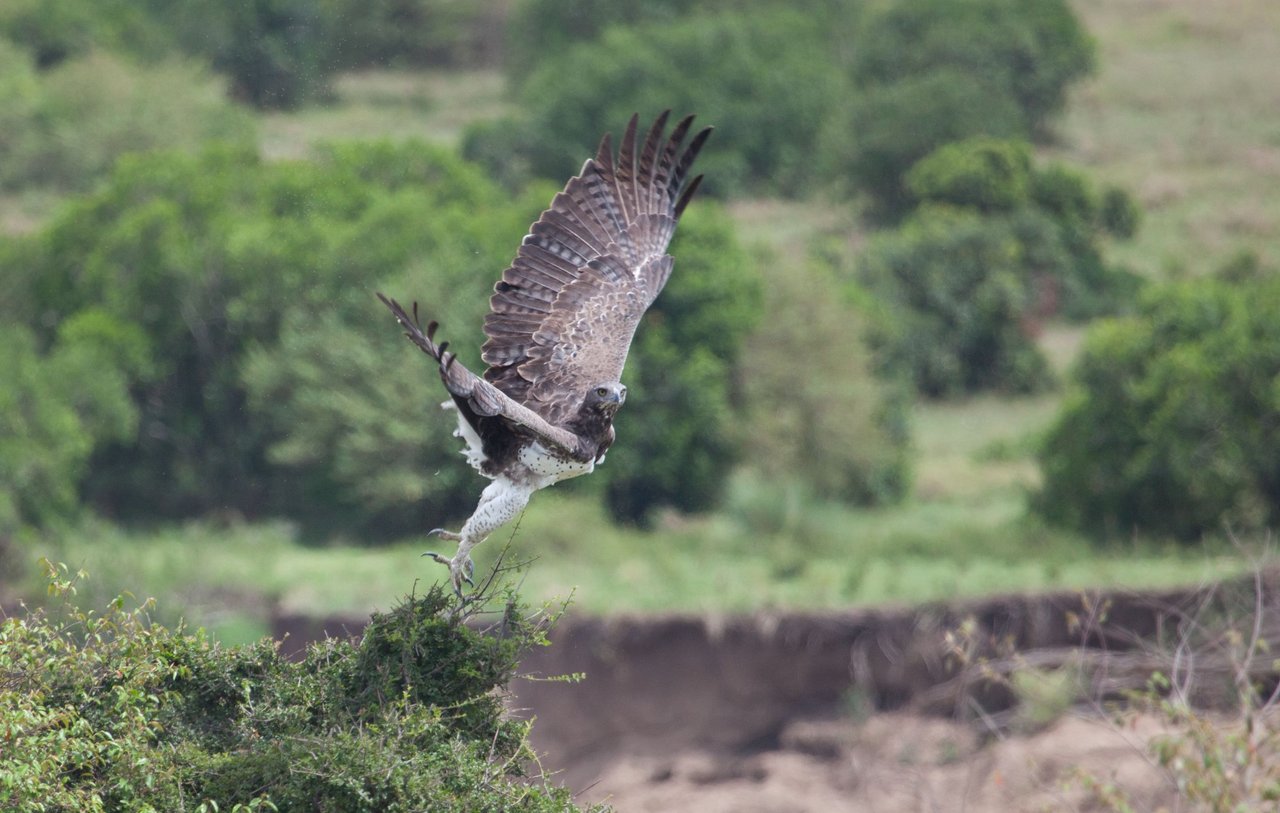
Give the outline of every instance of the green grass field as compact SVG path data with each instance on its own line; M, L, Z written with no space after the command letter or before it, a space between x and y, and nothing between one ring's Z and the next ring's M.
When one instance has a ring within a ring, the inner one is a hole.
M330 106L309 108L300 111L267 113L261 117L262 152L269 157L299 157L315 142L350 139L379 138L399 139L418 138L454 145L458 142L464 128L474 121L495 118L507 112L502 75L494 70L441 72L369 71L340 76L335 85L336 103Z
M539 494L517 528L502 530L478 550L478 565L485 568L509 539L512 557L534 559L524 574L523 593L530 602L572 595L578 607L595 612L687 610L709 612L772 608L818 608L927 600L1005 592L1112 585L1157 586L1197 582L1238 571L1247 565L1225 542L1186 551L1141 538L1103 552L1078 537L1044 527L1026 516L1025 494L1037 484L1034 441L1054 418L1060 394L1012 399L989 397L916 407L913 430L918 456L914 493L900 506L872 511L807 501L795 493L738 478L723 512L711 517L664 516L652 532L615 527L589 499L551 492ZM1098 41L1100 72L1074 92L1056 145L1045 153L1086 165L1097 178L1133 189L1148 213L1139 237L1117 248L1118 257L1151 277L1206 271L1245 248L1280 262L1280 57L1280 4L1269 0L1171 0L1155 5L1134 0L1078 0L1076 6ZM224 528L200 523L133 534L95 523L32 550L91 572L81 592L101 601L124 589L159 598L163 612L182 612L231 641L255 637L271 608L312 613L364 613L444 574L444 569L418 556L429 542L413 539L391 547L304 547L284 523ZM266 116L261 126L263 152L274 157L302 155L317 140L422 137L455 144L467 122L504 113L503 83L497 72L411 74L378 72L346 76L337 84L337 105ZM820 202L736 201L729 210L745 234L777 256L801 257L812 234L839 232L860 240L852 214ZM1065 370L1081 344L1081 327L1050 326L1040 340L1057 371ZM21 230L50 210L46 200L0 200L0 227Z

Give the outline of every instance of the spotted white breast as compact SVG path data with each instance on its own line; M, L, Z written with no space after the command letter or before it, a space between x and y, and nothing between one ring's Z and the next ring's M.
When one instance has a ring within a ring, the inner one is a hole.
M589 473L594 469L595 462L591 460L584 463L569 459L563 459L552 453L541 444L536 442L521 449L517 459L527 470L538 488L543 488L563 480Z
M596 461L579 462L558 457L540 443L534 442L520 449L517 459L520 465L511 467L506 476L514 483L531 486L533 490L542 489L560 481L592 472ZM457 415L458 428L453 434L464 440L466 445L461 451L473 468L493 480L493 475L485 473L483 466L486 460L481 439L459 411ZM456 411L456 407L451 400L441 404L443 409Z

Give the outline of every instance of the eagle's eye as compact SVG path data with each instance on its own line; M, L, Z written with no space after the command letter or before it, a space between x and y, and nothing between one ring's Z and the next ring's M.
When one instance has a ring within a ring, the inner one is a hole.
M605 387L598 387L594 393L599 397L604 397L608 395L608 389Z

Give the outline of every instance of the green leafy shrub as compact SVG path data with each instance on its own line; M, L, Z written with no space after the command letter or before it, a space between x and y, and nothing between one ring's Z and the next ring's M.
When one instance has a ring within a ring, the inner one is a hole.
M1171 284L1147 291L1133 317L1105 321L1091 330L1073 376L1074 388L1039 454L1045 481L1033 504L1041 514L1059 523L1116 539L1137 531L1193 540L1228 520L1238 527L1274 526L1280 517L1280 280L1275 275L1243 285L1208 279Z
M877 237L862 258L860 273L868 289L877 297L882 309L872 327L871 337L885 370L908 377L922 394L937 397L990 389L1008 392L1029 392L1043 388L1051 381L1046 362L1032 341L1036 289L1023 244L1009 220L984 218L972 212L925 207L900 228Z
M505 718L499 694L513 676L521 649L545 642L545 622L530 620L512 596L487 635L469 629L439 590L406 600L386 614L374 614L360 641L330 640L311 648L302 662L286 662L269 639L247 647L222 648L197 633L148 622L149 603L128 611L120 597L101 613L80 611L69 602L75 587L64 566L50 566L51 591L64 602L61 613L32 612L0 620L0 804L14 813L126 810L175 811L247 810L380 812L434 809L561 811L574 809L568 792L524 774L532 754L526 742L527 724Z
M1040 318L1059 311L1074 319L1124 311L1131 306L1141 281L1132 273L1104 262L1103 251L1106 239L1132 236L1140 216L1136 204L1125 191L1109 187L1101 197L1084 173L1058 162L1039 167L1033 165L1030 145L1022 141L978 137L945 145L917 162L905 176L911 198L920 206L941 205L964 208L990 218L1006 219L1020 242L1027 273L1041 288Z

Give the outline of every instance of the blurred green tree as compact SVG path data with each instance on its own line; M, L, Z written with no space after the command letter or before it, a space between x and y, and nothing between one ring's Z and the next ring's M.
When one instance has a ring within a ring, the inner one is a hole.
M868 322L863 306L847 300L839 280L827 265L815 260L787 273L770 274L764 298L769 319L750 336L745 353L750 363L742 365L741 382L747 413L743 429L746 466L760 473L767 483L797 483L815 497L870 506L894 502L904 497L910 482L910 455L908 431L908 389L878 376L866 338Z
M597 39L547 53L516 88L521 114L498 125L488 125L469 138L468 156L526 163L536 176L558 178L575 173L599 139L600 122L624 122L637 110L643 120L665 109L698 113L701 121L717 126L717 149L703 157L698 168L707 174L707 190L714 194L737 193L749 188L784 194L799 194L820 177L812 155L827 112L845 87L841 71L831 69L836 52L821 16L806 15L802 10L774 8L770 11L705 13L662 22L606 28Z
M225 33L217 49L211 53L213 64L229 76L235 96L260 108L294 108L304 103L324 99L330 92L330 79L336 68L329 52L332 22L314 0L238 0L224 5Z
M169 58L143 66L106 52L96 51L63 60L50 69L36 74L28 56L0 39L0 165L0 188L49 187L62 190L83 190L102 177L122 154L162 148L196 149L212 140L246 144L255 137L252 118L225 98L225 84L198 63Z
M855 43L852 69L860 86L886 85L946 69L965 73L972 82L1013 101L1021 113L1027 135L1041 134L1051 116L1062 109L1070 83L1088 74L1094 68L1094 44L1066 0L896 0L881 6L866 18Z
M894 221L910 209L903 176L914 163L946 142L977 136L1040 138L1046 134L1051 116L1062 108L1068 86L1091 71L1094 63L1093 43L1065 0L896 0L867 15L858 29L852 50L851 72L857 94L848 109L847 138L830 145L833 163L848 173L855 187L869 194L875 216Z
M522 0L515 4L509 21L504 67L508 76L515 82L519 82L539 66L548 55L561 53L578 44L595 41L610 27L625 27L645 23L664 23L685 16L700 6L706 6L706 0L651 0L642 4L626 0Z
M1030 392L1043 388L1051 381L1046 362L1032 341L1033 324L1027 317L1034 312L1037 294L1027 263L1025 247L1008 219L985 218L972 211L924 206L899 229L878 235L863 256L859 274L880 305L870 335L884 370L907 376L922 394L936 398L987 389L1009 392Z
M84 56L94 49L113 51L136 57L156 57L170 53L172 39L162 22L154 18L142 0L6 0L0 7L0 39L6 39L29 52L38 68L42 70L54 67L66 60Z
M1005 212L1028 204L1033 171L1031 146L1026 141L976 137L943 145L912 166L905 177L907 189L914 200L972 208L982 213Z
M1034 165L1030 145L1023 141L977 137L944 145L915 164L906 174L906 189L914 205L959 207L992 218L1006 218L1021 244L1026 273L1038 288L1036 310L1027 316L1040 319L1058 312L1077 319L1124 311L1131 306L1142 281L1132 273L1105 261L1102 253L1107 240L1129 238L1137 228L1139 209L1127 192L1110 186L1101 197L1085 173L1057 162L1041 168Z
M502 53L505 3L460 3L453 0L322 0L331 32L329 47L330 59L343 68L450 66L461 67L495 63Z
M308 0L132 0L11 0L0 6L0 38L6 38L29 50L42 71L98 50L153 66L158 74L164 71L163 61L196 58L226 74L236 97L262 108L287 108L326 97L330 80L338 65L330 52L336 19L331 7Z
M1134 532L1164 534L1189 542L1229 521L1238 529L1273 527L1280 521L1280 274L1249 280L1198 279L1155 287L1145 293L1135 316L1098 323L1090 332L1074 374L1072 391L1040 454L1045 481L1033 504L1038 512L1054 521L1105 537L1122 538Z
M892 83L867 87L854 94L845 114L849 118L836 129L838 137L825 140L825 149L836 172L847 175L851 192L867 191L871 204L868 214L881 221L899 220L913 204L904 183L904 174L918 161L942 145L980 135L1015 138L1024 134L1017 105L1005 95L990 92L959 69L942 68L919 76L910 76Z
M41 354L32 331L17 323L0 327L0 537L23 525L43 526L73 516L79 508L79 487L95 446L128 438L135 432L138 415L129 395L128 381L148 372L149 362L145 336L135 326L119 322L101 311L89 309L64 322L50 351Z
M1136 275L1104 261L1103 250L1107 237L1128 236L1136 226L1137 208L1126 193L1115 189L1100 197L1084 173L1059 163L1037 168L1027 142L980 136L944 145L918 161L906 174L904 189L911 212L898 230L882 232L862 262L862 279L884 308L872 332L884 367L903 371L924 395L943 396L988 389L1019 392L1038 389L1048 383L1047 365L1033 342L1043 321L1057 314L1081 318L1131 309L1142 282Z

